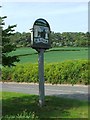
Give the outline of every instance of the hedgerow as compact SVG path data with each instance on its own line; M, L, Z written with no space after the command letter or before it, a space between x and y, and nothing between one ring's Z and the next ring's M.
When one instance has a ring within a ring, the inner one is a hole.
M49 63L44 65L44 78L46 83L57 84L86 84L84 85L89 84L89 80L88 69L89 65L88 67L88 61L86 60L74 60L72 61L68 61L56 63ZM16 66L11 68L7 67L4 67L2 70L2 80L4 81L9 80L7 81L22 82L35 82L33 83L39 82L38 75L38 64L34 64L31 63L27 64L20 64Z

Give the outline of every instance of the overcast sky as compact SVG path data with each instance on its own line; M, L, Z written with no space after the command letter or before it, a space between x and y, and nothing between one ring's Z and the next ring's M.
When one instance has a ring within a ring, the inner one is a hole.
M17 27L15 29L16 31L21 32L29 32L29 29L32 28L34 21L39 18L43 18L47 20L49 22L51 29L51 31L58 32L87 32L88 30L88 2L28 2L30 1L24 2L17 2L13 1L15 2L4 2L2 3L2 7L0 12L1 16L7 16L7 19L5 20L6 26L11 25L17 24Z

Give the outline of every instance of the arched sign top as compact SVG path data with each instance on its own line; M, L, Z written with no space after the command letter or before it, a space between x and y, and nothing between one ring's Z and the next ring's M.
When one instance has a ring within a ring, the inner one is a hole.
M50 27L48 23L45 19L40 18L38 19L34 22L34 25L41 26L48 27L50 31Z

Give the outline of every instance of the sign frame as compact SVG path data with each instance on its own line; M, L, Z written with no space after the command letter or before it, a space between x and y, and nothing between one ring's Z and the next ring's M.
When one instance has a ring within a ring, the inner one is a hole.
M37 50L40 49L49 49L51 47L50 34L51 33L49 23L44 19L40 18L38 19L34 22L33 27L31 33L31 46L32 48Z

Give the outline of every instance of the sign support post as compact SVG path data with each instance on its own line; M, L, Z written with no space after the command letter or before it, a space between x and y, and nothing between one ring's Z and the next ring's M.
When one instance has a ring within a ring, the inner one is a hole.
M50 28L49 23L44 19L40 18L38 19L34 22L33 27L31 30L31 46L34 50L35 48L37 52L38 50L38 63L39 77L39 104L41 108L45 103L45 99L44 101L45 96L44 79L44 52L45 50L50 48L51 47L50 36Z
M38 58L39 72L39 103L41 107L44 105L45 89L44 91L45 87L44 89L44 49L40 49L40 51L38 53Z

